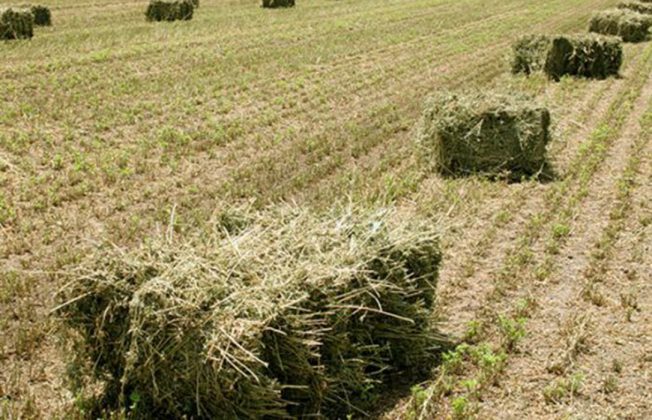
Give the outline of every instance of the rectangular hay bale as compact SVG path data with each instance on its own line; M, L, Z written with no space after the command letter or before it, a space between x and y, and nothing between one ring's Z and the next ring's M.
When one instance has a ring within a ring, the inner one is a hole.
M417 137L417 143L427 164L444 175L461 175L477 173L495 176L506 174L510 178L515 179L536 174L542 171L546 162L546 146L550 138L550 114L547 109L536 104L529 97L490 92L474 92L466 94L440 94L428 99L421 121Z
M295 5L295 0L262 0L262 7L267 8L273 8L294 7Z
M13 7L5 8L0 7L0 40L27 39L31 39L33 35L34 16L30 10L26 8L17 8Z
M551 79L558 80L565 75L602 79L612 75L617 75L622 64L623 54L620 38L591 34L583 35L556 35L552 36L540 35L529 35L519 38L513 46L512 72L529 74L536 71L544 71Z
M626 9L614 9L595 13L592 17L590 22L589 31L595 33L605 35L618 36L622 38L624 42L638 42L645 41L649 34L649 29L652 24L652 18L637 12Z
M432 226L404 221L390 213L354 211L323 218L297 208L285 208L250 216L248 226L236 234L207 234L190 244L154 242L134 251L102 250L72 273L73 279L65 291L66 301L56 311L77 335L78 352L91 375L105 382L104 404L116 408L128 408L131 395L138 395L139 409L158 417L244 418L324 416L343 419L348 413L365 408L382 389L391 372L430 369L445 342L429 322L441 256Z
M146 11L146 19L149 21L167 21L169 22L179 20L191 20L193 16L194 8L193 2L190 0L151 0Z
M51 12L49 8L45 6L39 5L33 5L29 7L34 17L34 24L38 26L52 26Z
M618 8L631 10L639 13L646 14L652 14L652 4L647 4L639 1L635 1L629 0L631 1L624 1L618 4Z

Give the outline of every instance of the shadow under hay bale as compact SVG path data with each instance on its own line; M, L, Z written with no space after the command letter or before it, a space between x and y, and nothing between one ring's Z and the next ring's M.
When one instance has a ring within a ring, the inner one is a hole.
M39 5L28 6L34 17L34 24L37 26L51 26L52 24L51 16L51 12L49 8L45 6Z
M530 74L538 71L542 71L555 81L566 75L601 79L618 74L623 58L623 52L620 38L591 34L570 36L562 35L553 36L537 35L529 35L519 38L513 46L512 72Z
M529 97L490 92L476 92L467 94L443 94L428 98L417 135L417 143L425 164L444 175L486 174L493 177L506 176L513 181L525 176L537 175L546 168L546 146L550 139L550 115L547 109L534 103Z
M646 14L652 14L652 3L643 3L639 1L625 1L618 4L618 9L626 9L634 11L639 13Z
M4 8L0 7L0 40L29 39L33 37L34 16L30 10L26 8Z
M265 8L273 8L294 7L295 5L295 0L262 0L262 7Z
M88 373L105 383L104 403L116 409L128 409L135 395L139 396L136 417L248 418L306 416L345 418L348 413L361 413L378 398L390 374L431 369L447 342L433 327L430 320L441 257L436 234L430 225L403 221L389 213L355 211L322 218L294 207L251 215L251 224L235 235L214 233L190 244L152 243L135 251L103 250L72 273L73 280L64 291L66 302L56 311L78 336L77 345Z
M146 11L146 17L147 21L167 21L169 22L177 20L191 20L193 16L194 8L193 4L191 0L151 0Z
M623 9L614 9L595 13L591 19L589 29L590 32L606 35L619 36L626 42L638 42L645 41L649 34L649 29L652 24L652 18L648 16L629 10Z

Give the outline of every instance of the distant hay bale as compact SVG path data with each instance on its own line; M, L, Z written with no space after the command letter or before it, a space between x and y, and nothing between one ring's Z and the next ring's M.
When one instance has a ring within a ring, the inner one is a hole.
M421 121L417 137L417 143L428 166L445 175L462 175L476 173L494 176L506 174L512 179L537 174L543 169L546 162L546 146L550 139L550 112L545 108L538 105L526 96L489 92L474 92L466 94L439 94L428 99Z
M615 37L609 37L593 34L584 35L558 35L554 36L536 35L529 35L519 38L513 46L512 72L529 74L538 71L544 71L551 79L558 80L563 76L568 75L602 79L612 75L617 75L622 63L623 53L620 39Z
M33 37L34 16L30 10L26 8L13 8L15 7L4 8L0 7L0 40L29 39Z
M262 0L262 7L267 8L295 7L295 0Z
M652 18L648 16L626 9L614 9L595 13L592 17L590 22L589 31L592 32L605 35L620 36L626 42L640 42L646 40L649 34L649 29L652 24Z
M406 221L389 212L350 211L323 217L296 208L286 207L272 211L249 215L235 233L221 227L189 243L153 242L133 251L103 249L72 273L72 281L64 291L66 302L56 311L79 337L78 350L91 374L105 382L104 403L115 408L128 408L136 394L141 412L160 418L229 418L306 417L345 418L347 413L365 409L385 386L391 373L429 370L446 341L434 330L430 320L441 257L436 234L430 224Z
M624 1L618 4L618 8L631 10L639 13L646 14L652 14L652 4L648 3L644 3L639 1Z
M34 17L34 24L38 26L51 26L52 23L51 18L51 12L49 8L45 6L39 5L33 5L29 7Z
M146 11L146 17L148 21L164 21L187 20L191 20L193 16L194 8L193 4L191 0L151 0Z

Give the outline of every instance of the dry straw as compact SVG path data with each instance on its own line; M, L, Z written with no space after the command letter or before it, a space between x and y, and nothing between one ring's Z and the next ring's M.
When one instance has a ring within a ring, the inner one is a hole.
M295 0L262 0L262 7L267 8L295 7Z
M463 94L439 94L428 99L421 121L417 137L417 142L426 164L443 174L459 175L478 173L494 176L505 174L512 179L538 174L545 166L546 146L550 138L550 115L547 109L534 103L530 97L492 92L471 92Z
M640 42L646 40L649 34L649 29L652 24L652 18L628 9L614 9L595 13L591 19L589 28L590 32L606 35L620 36L626 42Z
M374 403L390 377L398 372L415 372L432 367L446 341L433 327L430 320L440 260L437 237L431 225L397 218L393 213L353 210L323 217L290 206L241 217L223 217L219 220L239 220L238 224L218 225L215 231L186 243L168 240L149 243L136 250L102 249L71 273L72 280L62 291L65 301L56 311L77 335L78 351L89 374L104 382L103 405L117 409L131 407L131 414L149 417L242 418L324 416L328 418L343 418L350 413L360 414ZM76 369L78 380L83 370Z
M538 35L528 35L520 38L513 44L513 51L512 72L529 74L536 71L544 71L550 78L557 80L566 75L603 79L609 76L618 74L623 58L622 44L619 38L590 34L583 35L558 35L554 36Z
M29 39L33 37L33 33L34 17L31 11L27 8L17 8L13 7L5 8L0 7L0 40Z
M151 0L146 11L146 17L148 21L164 21L187 20L191 20L193 16L194 8L192 0Z

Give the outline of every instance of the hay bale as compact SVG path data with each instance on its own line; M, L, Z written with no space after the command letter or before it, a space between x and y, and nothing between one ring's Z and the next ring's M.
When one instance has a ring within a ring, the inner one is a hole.
M617 75L621 65L623 55L621 41L617 38L589 34L572 36L562 35L551 36L539 35L528 35L517 40L513 46L512 72L530 74L536 71L544 71L551 79L558 80L565 75L578 76L602 79L612 75Z
M151 0L146 11L146 17L148 21L164 21L187 20L191 20L193 16L194 8L193 4L191 0Z
M30 10L26 8L18 8L11 7L7 8L0 8L0 40L25 39L29 39L33 37L34 16Z
M183 244L164 242L151 243L135 251L101 250L73 273L73 280L65 289L66 302L56 311L79 337L79 347L90 373L105 382L104 403L115 408L128 408L133 395L138 395L138 409L154 417L244 418L322 416L339 419L374 402L392 372L430 368L445 341L432 327L430 318L441 255L431 226L402 221L391 214L356 211L323 218L293 207L251 215L252 221L238 234L204 234L202 239Z
M34 17L34 25L39 26L51 26L52 23L51 18L51 12L49 8L45 6L39 5L30 5L32 6L27 6L31 11Z
M550 115L547 109L536 104L528 97L491 92L475 92L466 94L440 94L428 99L421 121L417 137L417 143L428 166L445 175L462 175L474 173L487 174L493 176L505 174L514 179L539 173L543 168L545 163L546 146L550 138Z
M295 7L295 0L262 0L262 7L267 8Z
M652 14L652 4L648 4L637 1L624 1L618 4L618 8L623 9L631 10L639 13L646 14Z
M642 14L626 9L614 9L595 13L592 17L590 22L589 31L595 33L606 35L619 36L626 42L640 42L646 40L649 34L649 29L652 24L652 19Z

